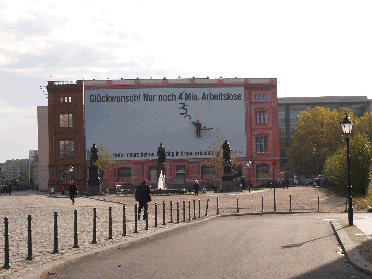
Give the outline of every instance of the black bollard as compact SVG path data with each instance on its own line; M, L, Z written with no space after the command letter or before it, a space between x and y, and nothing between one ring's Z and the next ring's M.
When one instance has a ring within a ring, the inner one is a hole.
M208 209L209 203L209 199L207 199L206 210L205 216L208 216Z
M150 229L148 227L148 204L146 204L144 209L145 211L145 219L146 223L145 230L146 230Z
M9 262L9 240L8 223L8 217L5 217L4 220L4 227L5 231L4 235L5 239L5 244L4 249L5 255L5 259L3 268L5 269L9 269L11 266Z
M347 206L348 204L348 198L346 198L345 207L345 212L348 212Z
M96 237L96 231L97 233L96 224L97 217L96 212L96 208L93 208L93 237L92 244L97 244Z
M138 233L137 226L137 216L140 216L138 214L137 207L137 203L136 203L134 208L135 214L134 213L135 219L134 217L135 221L135 226L134 233Z
M319 199L319 195L318 198L318 213L320 211L319 208L320 207L319 202L320 204Z
M194 216L193 220L194 219L196 219L196 211L195 200L193 200Z
M77 222L77 210L74 210L74 244L73 248L79 248L78 241L78 237Z
M122 236L126 236L126 211L125 213L126 209L126 207L127 206L123 205L123 232Z
M173 203L174 202L170 201L170 223L173 223Z
M163 201L163 225L166 225L165 216L165 201Z
M261 196L262 200L262 207L261 211L264 212L264 206L263 195Z
M216 214L219 215L219 199L217 196L217 210Z
M188 201L188 204L189 208L188 206L189 210L189 221L191 221L191 203L192 202Z
M237 196L237 213L239 213L239 200Z
M31 222L32 218L31 215L28 215L28 245L28 255L26 259L27 260L31 260L33 259L32 252L32 235Z
M58 233L57 216L58 216L57 212L54 212L54 248L53 253L59 253L58 248Z
M289 195L290 201L290 207L289 211L292 211L291 202L291 195Z
M157 210L158 212L157 207L157 203L155 203L155 227L157 227Z
M177 223L179 223L179 201L177 201Z
M185 219L185 201L183 201L183 222L187 221Z
M112 234L112 207L109 207L109 235L108 239L113 239Z
M198 213L198 218L201 218L200 212L200 208L201 204L200 203L200 198L198 201L198 210L199 208Z

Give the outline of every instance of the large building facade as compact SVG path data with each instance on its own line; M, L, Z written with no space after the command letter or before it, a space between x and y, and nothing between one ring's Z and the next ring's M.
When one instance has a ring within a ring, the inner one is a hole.
M86 151L93 143L97 145L101 143L111 151L116 161L116 169L105 174L104 187L112 189L116 183L139 184L144 177L152 184L156 184L157 149L162 142L167 154L165 178L168 185L191 184L196 180L206 182L214 178L213 172L208 166L208 162L212 155L210 147L215 137L214 133L218 131L221 137L229 142L241 167L236 169L237 175L250 177L254 187L273 178L272 162L276 160L275 173L279 179L280 167L277 82L274 78L254 79L247 78L219 79L169 79L104 80L91 80L72 82L64 82L48 81L48 89L49 186L57 189L73 180L79 188L85 187L87 179ZM197 132L196 127L200 124L201 131ZM248 168L246 164L252 162Z

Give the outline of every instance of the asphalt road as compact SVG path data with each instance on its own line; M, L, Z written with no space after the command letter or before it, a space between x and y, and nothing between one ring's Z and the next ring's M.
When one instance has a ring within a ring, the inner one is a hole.
M337 214L294 214L292 215L273 215L239 216L222 217L190 226L173 232L117 251L68 266L47 278L198 278L371 278L358 271L346 262L344 256L339 253L339 246L328 221Z

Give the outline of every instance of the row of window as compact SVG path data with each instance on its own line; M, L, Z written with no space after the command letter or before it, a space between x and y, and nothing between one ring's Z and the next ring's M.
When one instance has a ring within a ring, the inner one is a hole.
M72 114L61 114L60 117L60 127L73 127L73 119ZM255 122L258 123L267 123L267 117L266 110L258 110L260 111L255 111Z
M266 99L266 94L261 94L263 95L259 94L255 94L255 99Z
M61 114L60 117L60 127L73 127L73 121L72 114Z
M60 158L73 158L74 156L74 141L65 140L61 140L60 143ZM256 138L255 136L256 149L256 153L268 153L268 136L257 136ZM180 173L185 172L185 170L184 166L178 166L177 165L176 172ZM118 173L118 176L124 177L129 175L127 174L125 175L120 173Z
M202 166L201 169L201 179L204 180L210 179L214 179L215 171L211 168L208 166ZM117 170L117 174L120 182L121 178L130 178L131 176L131 168L129 167L122 167ZM153 166L149 166L148 169L148 181L156 181L157 179L157 167ZM269 169L269 164L259 164L257 165L256 166L256 171L257 175L267 173L269 173L270 167ZM184 175L185 171L185 166L183 165L179 165L177 166L176 167L176 176L182 174L180 175ZM242 166L240 165L238 169L235 170L238 176L242 176ZM181 170L182 171L177 171L177 170Z
M266 110L261 110L259 111L255 111L255 122L258 123L267 123L267 117Z
M63 140L61 141L60 142L60 158L73 158L74 156L74 141L71 141Z
M259 137L255 137L256 147L256 153L268 153L268 136L257 136Z
M61 97L61 102L72 102L71 96L67 97Z

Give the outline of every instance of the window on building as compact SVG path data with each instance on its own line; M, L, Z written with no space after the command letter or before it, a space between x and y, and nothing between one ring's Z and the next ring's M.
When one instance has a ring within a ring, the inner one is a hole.
M72 114L61 114L60 117L60 127L73 127L73 119Z
M259 94L259 99L261 99L261 94Z
M176 168L176 172L179 173L185 173L185 165L177 165Z
M263 99L266 99L266 94L263 94Z
M74 141L69 141L63 140L61 141L60 142L60 158L70 158L74 157Z
M256 97L259 95L255 94L255 99L259 99Z
M255 117L256 123L267 123L267 117L266 110L261 110L259 111L255 111Z
M70 173L69 170L61 170L60 173L60 178L63 179L68 179L70 177Z
M256 165L256 173L258 178L268 177L269 171L269 165L267 164L260 164Z
M148 169L148 181L156 182L157 180L157 168L154 166L149 166Z
M215 172L211 167L207 166L202 166L201 168L202 180L214 179L215 177Z
M236 168L233 164L232 170L234 178L236 178L242 176L242 166L240 163Z
M268 136L257 136L259 137L255 137L256 145L256 153L268 153Z
M69 97L61 97L61 102L72 102L71 96L67 96Z
M127 167L122 167L124 168L118 168L117 173L119 178L126 177L131 177L131 168Z

